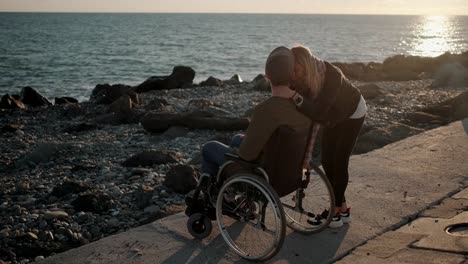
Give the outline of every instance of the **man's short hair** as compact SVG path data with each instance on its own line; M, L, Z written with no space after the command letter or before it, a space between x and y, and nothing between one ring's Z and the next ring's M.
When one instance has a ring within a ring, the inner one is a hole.
M272 84L273 85L290 85L294 70L294 55L291 50L283 46L282 46L273 50L268 56L265 68L265 72Z

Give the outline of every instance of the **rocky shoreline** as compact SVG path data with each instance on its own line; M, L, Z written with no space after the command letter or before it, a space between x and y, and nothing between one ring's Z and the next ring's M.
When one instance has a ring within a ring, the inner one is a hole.
M269 96L268 84L261 75L251 82L245 82L238 76L223 81L212 77L199 84L192 84L195 74L192 68L177 66L170 76L152 77L136 87L124 85L97 85L88 101L79 103L72 98L55 98L55 105L32 88L24 88L21 95L6 95L1 98L0 110L0 263L28 263L99 239L183 210L185 194L194 187L200 159L201 146L212 139L227 142L235 134L245 129L254 106ZM384 63L368 65L338 64L365 96L369 106L369 113L355 152L361 154L413 135L468 116L468 53L457 55L444 55L435 59L407 57L389 60L401 66L392 68ZM406 69L415 74L395 78ZM424 68L417 63L428 64Z

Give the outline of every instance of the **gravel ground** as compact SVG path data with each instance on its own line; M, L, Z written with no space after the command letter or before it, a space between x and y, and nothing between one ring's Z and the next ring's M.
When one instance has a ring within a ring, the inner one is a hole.
M168 163L141 168L129 168L122 166L123 162L133 155L149 150L176 152L180 164L198 164L200 160L200 149L205 142L215 139L226 141L238 131L221 132L212 130L186 130L181 137L175 137L173 129L161 134L149 134L138 124L124 124L115 126L100 124L89 130L67 133L63 131L68 128L94 120L97 115L105 112L105 106L86 102L76 105L59 105L43 108L0 112L0 125L15 124L21 129L11 132L0 132L0 261L27 263L128 229L184 209L184 195L175 193L163 184L167 172L173 165ZM369 111L364 131L404 120L407 114L456 96L467 88L442 88L434 89L430 86L432 80L402 82L377 82L384 94L368 102ZM269 96L268 92L254 91L250 83L220 87L203 87L149 92L140 95L142 109L151 108L150 102L157 98L164 98L175 111L182 112L190 108L190 101L196 99L207 99L213 102L212 110L234 117L246 116L248 111ZM109 205L107 209L88 212L78 211L73 203L82 193L90 193L102 204ZM56 187L67 181L73 182L72 191L60 197L51 194ZM151 189L150 202L143 207L138 205L139 195L142 185ZM427 125L424 129L432 128L437 125ZM366 83L354 82L358 86ZM101 198L96 194L105 194Z

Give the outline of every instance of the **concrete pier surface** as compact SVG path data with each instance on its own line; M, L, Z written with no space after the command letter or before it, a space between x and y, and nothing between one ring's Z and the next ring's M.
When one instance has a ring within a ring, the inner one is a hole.
M407 255L407 263L438 263L436 258L429 258L430 254L446 254L448 262L439 263L460 263L465 260L468 249L466 232L458 232L457 237L448 234L444 229L451 224L468 222L466 189L468 185L468 137L460 121L406 139L369 153L352 157L350 165L350 181L347 191L347 200L352 208L352 223L337 229L329 228L321 233L308 236L295 233L288 229L284 244L280 253L268 263L327 263L337 261L344 263L404 263ZM215 224L211 236L202 241L196 240L191 237L186 228L187 217L181 213L151 223L48 258L37 263L237 263L247 263L230 250L220 235ZM408 250L420 250L421 257L409 257ZM436 243L437 239L446 243ZM428 258L434 262L426 262ZM448 243L454 243L452 248ZM443 207L448 203L452 205Z

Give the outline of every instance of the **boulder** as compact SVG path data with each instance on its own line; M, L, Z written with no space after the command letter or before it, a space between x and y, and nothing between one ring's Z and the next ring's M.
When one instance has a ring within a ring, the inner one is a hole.
M360 136L358 140L355 148L353 153L359 154L368 152L375 149L380 148L386 145L403 139L413 135L418 134L424 131L424 130L410 126L399 123L394 123L384 128L375 128Z
M361 80L362 75L364 74L365 64L363 63L344 63L334 62L332 64L339 68L347 78L355 80Z
M72 103L78 103L80 102L76 99L71 97L56 97L55 100L55 105L67 104Z
M459 63L453 63L451 64L447 64L442 66L436 73L434 77L434 80L432 84L433 87L468 87L468 69Z
M192 84L196 74L194 70L190 67L184 66L175 66L170 76L173 81L174 82L176 87L174 88L182 88L185 86L190 85Z
M257 91L271 91L271 85L269 81L263 76L265 75L260 74L252 81L253 85L253 89Z
M140 93L151 92L149 91L158 90L175 89L176 87L175 83L174 83L170 77L171 76L152 76L139 85L135 87L135 92Z
M131 112L134 106L134 103L130 97L131 96L126 95L122 95L120 98L111 103L108 110L110 111L108 112L118 113L127 114Z
M171 188L174 192L182 194L186 194L192 190L196 188L197 184L196 178L198 177L198 173L192 166L184 165L178 165L173 167L167 172L164 183L167 187Z
M1 98L0 105L0 109L24 109L25 107L25 105L20 101L16 99L12 96L8 94L6 94Z
M463 119L468 117L468 91L465 91L459 95L454 98L451 99L446 102L447 104L451 105L452 109L452 115L453 119L458 120Z
M219 86L223 86L223 81L219 79L215 78L211 76L208 79L200 83L199 86L204 87Z
M30 87L24 87L21 92L21 96L22 100L23 103L33 107L46 106L51 106L52 104L49 100L34 89Z
M422 72L427 72L431 70L430 58L424 58L416 56L397 55L384 59L383 66L383 70L387 76L387 80L396 81L402 81L415 80L419 79L419 74Z
M80 193L85 192L91 189L92 188L88 185L84 183L75 181L66 181L61 184L53 188L51 195L57 197L63 197L69 194L76 194Z
M158 151L145 151L135 155L124 161L122 165L126 167L150 166L171 163L177 163L180 159L180 155L174 152Z
M112 103L124 95L129 96L134 104L139 105L139 98L136 92L132 88L131 86L120 84L111 85L107 84L98 84L93 90L89 100L99 104L110 104Z
M195 72L192 68L184 66L177 66L173 68L171 75L167 76L154 76L149 78L138 86L136 86L134 90L138 93L142 93L147 92L154 90L165 90L170 89L183 88L191 85L195 76Z
M466 91L453 98L449 99L434 106L428 107L420 111L427 113L440 116L444 118L451 120L449 121L454 121L462 119L468 117L468 91Z
M237 74L236 74L233 76L228 80L223 81L224 84L231 85L235 85L239 84L243 82L242 78Z
M358 88L363 96L366 100L371 100L384 94L382 91L382 88L377 85L372 83L373 84L368 84L360 86Z
M110 195L103 193L89 193L81 195L71 203L75 210L78 211L90 212L97 213L101 213L106 211L114 207L114 201Z
M152 199L154 191L155 190L151 187L145 185L141 185L134 191L133 195L135 199L135 204L136 204L138 208L142 209L148 206L152 203Z

